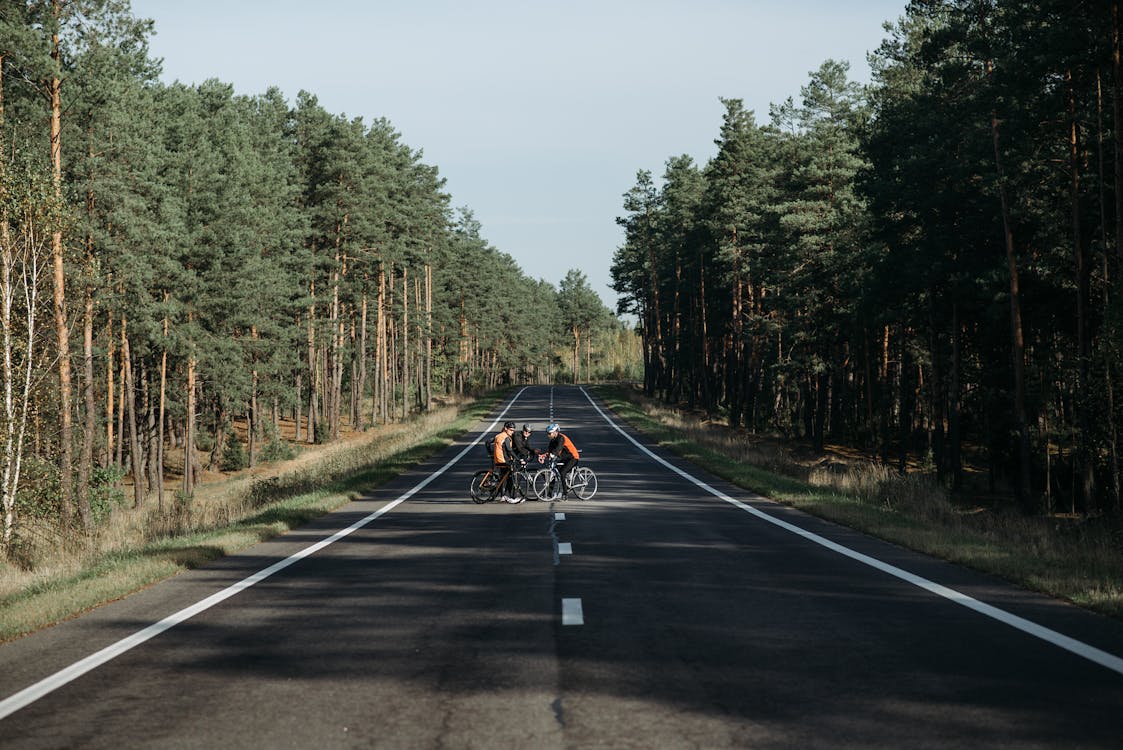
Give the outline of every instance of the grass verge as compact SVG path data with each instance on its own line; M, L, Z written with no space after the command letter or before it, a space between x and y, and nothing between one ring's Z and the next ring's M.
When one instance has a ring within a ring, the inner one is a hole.
M448 446L492 409L497 399L489 398L460 407L448 407L352 445L326 454L317 463L302 462L301 468L205 489L187 508L174 508L162 513L123 513L102 535L98 551L84 553L80 563L44 567L47 571L8 581L0 601L0 642L12 640L135 592L157 582L296 528L353 500Z
M955 504L935 481L917 473L901 476L891 469L866 462L832 466L829 462L799 462L781 448L717 424L704 422L645 398L629 386L612 385L593 389L616 414L663 448L688 459L723 479L779 502L900 545L1006 579L1020 585L1123 620L1123 531L1101 518L1078 523L1057 518L1028 518L1010 510Z

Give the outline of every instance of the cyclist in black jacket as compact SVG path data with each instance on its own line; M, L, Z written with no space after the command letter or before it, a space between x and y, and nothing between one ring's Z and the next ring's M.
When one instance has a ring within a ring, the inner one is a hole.
M523 424L521 433L515 433L511 439L513 450L516 456L524 465L534 459L541 461L540 457L540 451L530 446L529 441L532 430L530 424Z

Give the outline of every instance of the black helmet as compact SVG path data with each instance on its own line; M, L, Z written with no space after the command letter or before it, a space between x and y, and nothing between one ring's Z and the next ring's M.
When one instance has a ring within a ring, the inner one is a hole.
M512 421L507 421L504 425L504 429L512 429L512 430L516 428L516 423Z

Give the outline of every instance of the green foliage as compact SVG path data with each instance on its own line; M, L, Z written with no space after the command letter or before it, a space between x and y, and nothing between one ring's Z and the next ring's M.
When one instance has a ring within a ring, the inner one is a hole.
M243 445L232 428L227 431L226 439L221 462L221 469L226 472L232 472L242 470L248 466L248 459L245 449Z
M126 495L121 483L127 472L121 467L112 464L107 467L96 467L92 473L90 484L90 507L95 525L102 524L117 508L126 506Z
M279 433L272 421L265 421L263 425L265 436L265 443L261 453L262 461L279 461L288 460L296 456L296 452L293 448Z
M968 492L968 460L989 471L988 494L1011 493L1027 462L1032 491L1051 503L1092 513L1121 510L1120 402L1115 286L1123 245L1120 188L1110 165L1120 128L1110 104L1123 88L1111 64L1112 15L1098 6L1059 2L939 0L911 3L871 61L876 83L866 89L849 81L846 62L826 60L795 97L772 107L767 126L758 126L739 99L725 99L715 156L698 171L685 156L669 159L660 185L643 169L623 200L625 241L613 259L613 277L622 311L638 316L646 394L697 407L735 427L801 437L820 450L831 438L868 448L899 468L929 468L952 489ZM1019 422L1029 425L1031 454L1022 459L1018 444ZM1024 386L1011 363L1024 359ZM1026 356L1012 360L1015 341Z
M16 515L21 518L53 521L59 518L59 478L57 466L36 456L29 456L24 459L22 470L24 480L16 499L15 508Z
M127 3L76 0L60 4L57 24L50 2L8 3L0 13L3 120L0 131L0 221L26 242L12 269L15 278L31 278L40 295L26 311L15 309L17 335L29 311L39 315L36 341L20 343L35 387L29 410L41 420L35 449L46 467L60 455L54 349L43 344L48 335L51 236L61 228L74 383L96 383L92 423L75 424L74 446L129 439L131 424L119 429L103 392L110 382L120 395L123 337L127 337L139 432L163 415L162 429L186 435L189 406L196 423L193 448L213 452L214 438L197 428L245 420L251 404L290 419L315 405L316 441L331 440L343 429L428 410L436 395L549 378L564 343L554 285L528 277L512 258L489 244L469 209L451 210L443 176L384 119L349 118L326 111L311 92L298 92L292 104L275 88L253 96L239 95L231 83L162 84L147 45L154 25L131 15ZM56 74L62 79L62 184L58 195L49 160L49 83ZM58 513L50 471L27 472L21 509L34 516ZM602 367L612 340L599 338L600 323L583 322L594 346L586 350L588 370ZM75 450L78 477L91 477L90 501L107 508L90 454ZM262 455L271 461L291 455L283 440L267 440ZM233 440L220 460L225 469L245 465ZM87 416L84 400L74 399L79 418ZM59 54L52 55L53 31L59 31ZM88 361L83 330L93 331ZM120 443L97 449L115 456ZM145 447L143 459L153 461L158 453Z

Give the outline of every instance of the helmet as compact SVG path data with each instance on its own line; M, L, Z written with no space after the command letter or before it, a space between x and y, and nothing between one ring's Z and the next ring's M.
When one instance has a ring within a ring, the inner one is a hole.
M532 430L531 425L527 424L524 424L522 428L523 432L532 432Z
M517 427L516 426L515 422L511 421L507 421L504 425L504 429L514 429Z
M546 426L546 432L554 432L560 430L560 426L557 422L553 422Z

